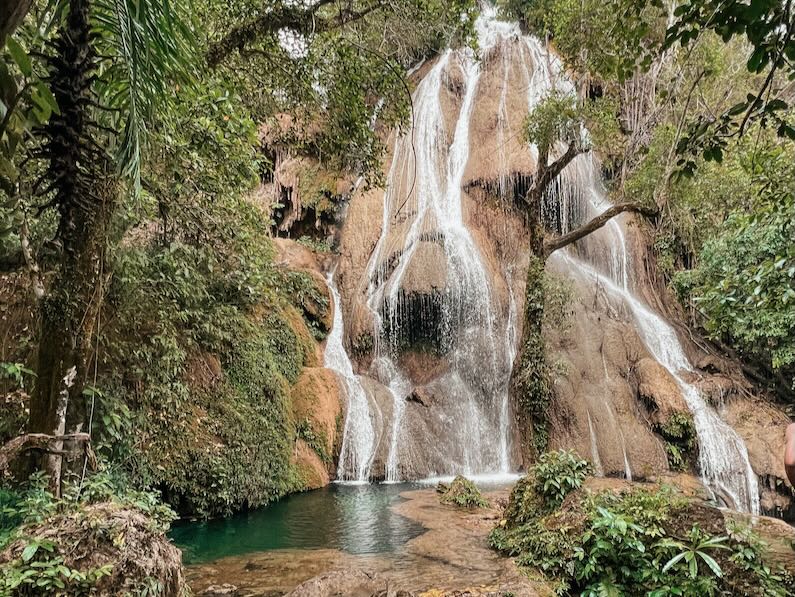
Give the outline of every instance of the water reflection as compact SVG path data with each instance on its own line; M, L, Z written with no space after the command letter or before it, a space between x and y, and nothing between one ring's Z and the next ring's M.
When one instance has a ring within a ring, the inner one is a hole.
M175 525L170 536L183 551L185 564L193 564L210 561L223 557L276 549L336 548L354 554L382 553L392 551L422 532L421 526L392 512L389 506L399 499L399 493L418 486L409 484L349 485L339 484L315 491L290 496L265 508L224 519Z

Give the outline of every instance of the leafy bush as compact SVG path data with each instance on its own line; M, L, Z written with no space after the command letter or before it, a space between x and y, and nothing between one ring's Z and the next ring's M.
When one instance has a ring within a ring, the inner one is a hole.
M489 502L483 497L475 484L471 481L462 476L457 475L449 486L445 484L441 483L437 486L437 490L441 495L440 501L445 504L449 504L465 508L484 508L489 507Z
M549 508L558 507L569 493L581 487L586 477L592 473L592 467L586 460L580 459L572 450L560 450L555 452L548 452L542 455L532 469L531 474L535 481L535 489Z
M720 228L717 235L704 244L697 268L677 275L675 281L682 296L691 300L706 317L704 325L710 335L738 348L744 355L759 360L764 366L784 372L795 370L795 244L791 241L795 235L795 198L790 194L773 197L750 213L739 212L732 214Z
M620 493L607 491L594 494L576 490L562 508L549 506L541 492L544 484L534 470L514 487L504 518L489 536L492 547L516 558L518 565L538 571L553 583L558 594L595 596L614 595L646 595L651 596L741 594L785 597L793 588L793 580L782 571L773 569L763 561L764 545L747 530L717 534L726 530L722 513L717 509L691 504L670 488L631 488Z
M5 563L0 569L0 595L19 597L46 595L89 595L100 580L112 574L113 564L78 569L68 565L57 535L51 540L40 536L28 536L28 527L49 524L54 516L73 518L78 525L86 524L88 528L94 528L83 517L87 506L103 502L138 511L147 516L150 532L158 534L165 533L175 517L174 513L160 501L160 497L150 492L141 492L130 490L123 479L104 470L86 478L82 484L76 480L65 485L62 498L55 498L46 488L46 477L40 473L31 476L26 485L16 490L4 490L0 495L0 550L4 550L13 543L22 543L19 557Z
M674 412L658 430L665 440L666 453L669 465L672 470L684 471L695 456L694 452L697 438L692 417L689 413Z

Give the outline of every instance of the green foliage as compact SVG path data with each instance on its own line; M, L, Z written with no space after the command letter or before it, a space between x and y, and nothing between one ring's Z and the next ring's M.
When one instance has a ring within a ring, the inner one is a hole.
M542 455L532 469L532 474L536 483L535 490L550 509L558 507L567 495L581 486L587 476L593 472L590 464L586 461L581 459L571 450L560 450L555 452L547 452Z
M572 282L562 276L545 272L542 282L544 297L543 327L552 328L562 332L567 331L571 326L574 309L575 295Z
M163 487L166 497L182 511L202 515L215 515L236 510L245 503L255 506L279 497L296 486L289 462L294 433L289 422L289 385L295 382L306 359L314 350L308 330L305 342L291 326L308 324L300 319L295 324L284 315L290 300L300 296L299 287L310 293L306 280L273 268L267 261L267 248L238 249L228 256L234 260L233 269L217 264L218 251L176 244L164 250L155 247L149 252L133 249L120 256L115 287L109 298L117 309L113 327L107 331L107 350L118 355L113 371L127 371L126 378L117 374L105 380L105 405L128 404L137 423L130 426L128 467L138 483ZM103 418L114 409L103 406ZM217 358L221 374L212 369Z
M647 595L657 597L676 595L757 594L785 596L792 587L791 580L782 571L773 571L763 563L764 546L749 532L733 532L731 537L710 535L700 527L697 516L704 516L701 509L692 510L685 499L668 488L652 490L633 488L620 492L606 491L594 494L575 492L562 509L546 507L538 491L541 483L533 470L526 478L519 481L513 491L503 521L491 532L490 541L493 547L515 558L520 565L538 571L553 583L558 594L605 595ZM717 510L711 510L711 516L722 525L723 515Z
M55 544L49 541L39 542L31 541L23 552L21 561L3 569L0 578L0 591L4 595L10 595L17 597L66 594L79 596L91 594L93 588L102 578L110 575L113 568L110 564L84 571L71 568L65 565L63 556L54 555Z
M9 197L0 207L0 240L18 227L22 220L21 201L17 195L19 178L19 155L28 141L27 137L48 121L53 113L59 113L58 105L46 82L46 71L38 60L32 59L31 53L42 50L52 14L36 23L23 26L14 37L7 39L4 48L0 47L1 56L0 63L0 188Z
M686 47L700 39L704 32L714 31L725 43L737 37L748 42L744 54L748 57L745 65L748 72L756 74L767 72L764 82L744 98L717 115L702 115L690 124L686 133L678 143L677 151L682 156L677 164L685 175L692 175L697 165L697 156L706 161L721 162L731 139L741 136L748 131L749 125L757 123L775 130L778 136L795 140L795 127L788 102L780 92L784 82L776 83L774 75L778 71L791 80L795 75L792 59L795 54L795 33L792 2L759 1L751 2L712 0L689 0L676 7L673 20L666 33L664 49L678 43Z
M290 114L292 118L282 142L302 154L313 156L332 169L347 168L364 173L367 180L376 181L382 177L380 159L384 149L382 141L371 125L375 116L387 127L404 123L410 113L410 96L405 74L407 68L451 43L465 43L471 38L477 7L471 0L412 0L398 4L386 3L371 5L356 1L349 8L352 14L362 11L364 18L352 19L342 27L336 25L339 16L337 7L324 2L298 7L281 0L270 0L264 3L235 2L230 5L205 1L204 14L215 26L206 33L210 46L210 60L219 62L238 88L255 115L262 121L279 114ZM269 26L269 21L289 23L285 28L295 33L288 42ZM236 26L253 34L244 36L243 44L227 43L224 36L237 34Z
M300 244L304 246L317 253L331 253L332 251L331 247L327 240L316 240L308 236L302 236L296 241Z
M750 213L735 212L719 230L716 236L705 244L697 268L676 276L676 283L685 297L690 298L706 317L705 329L714 337L736 346L744 353L760 360L768 367L791 370L795 362L795 250L792 240L795 230L795 197L791 194L773 198Z
M47 481L42 473L31 477L25 486L14 490L4 490L0 495L0 548L5 548L13 542L22 541L24 545L19 558L10 562L0 570L0 594L18 597L41 595L90 595L97 583L112 572L112 564L79 570L66 565L64 554L56 536L53 540L27 536L27 525L38 525L55 516L73 516L79 520L88 504L110 502L139 511L149 518L152 532L165 533L176 515L160 502L160 496L153 493L130 490L126 480L105 468L81 482L66 482L62 498L56 498L46 489Z
M463 508L484 508L489 507L489 502L484 498L474 482L458 474L454 479L450 485L439 483L436 490L441 494L440 501L445 504L448 504Z
M658 430L665 440L666 452L669 465L672 470L684 471L693 460L697 437L692 417L689 413L674 412Z
M35 377L35 372L26 367L22 363L0 362L0 376L11 380L19 388L25 390L25 379L29 377Z
M729 550L726 544L728 537L710 537L697 527L693 527L690 531L687 542L672 540L666 540L665 545L680 551L664 565L662 572L664 573L677 567L684 568L691 579L696 579L699 575L699 567L700 563L706 564L710 572L717 577L721 577L723 573L717 561L711 556L709 552L719 549Z
M737 586L737 593L748 593L755 591L765 597L779 597L792 594L795 583L792 573L779 568L771 567L762 557L769 546L755 534L752 528L735 522L728 522L727 527L732 543L732 554L730 558L731 562L741 573L736 576L745 578L738 579ZM782 592L782 586L788 587L791 592L787 593Z
M558 92L553 92L536 105L530 113L525 122L524 135L526 142L535 144L540 148L550 148L559 141L568 145L573 144L580 146L588 143L584 137L583 122L583 114L578 104L575 96Z
M568 64L579 72L586 72L598 78L623 80L631 76L635 69L650 64L650 57L645 50L661 42L664 31L663 11L655 7L639 10L638 3L624 0L501 0L500 5L504 13L510 18L519 19L532 31L542 37L549 36L554 39L556 47Z
M174 91L191 83L193 78L194 61L197 51L193 32L189 25L190 9L186 2L166 0L149 0L144 6L135 0L95 0L91 6L95 36L93 40L95 51L102 56L102 66L95 87L100 103L108 109L100 112L100 123L117 130L118 134L111 135L108 144L123 175L131 177L137 189L140 183L141 154L147 131L147 125L157 109L168 110L176 95Z

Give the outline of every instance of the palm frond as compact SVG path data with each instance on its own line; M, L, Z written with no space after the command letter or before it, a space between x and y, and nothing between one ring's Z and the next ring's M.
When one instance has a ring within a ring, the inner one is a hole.
M95 0L92 12L92 20L98 53L101 57L99 77L96 87L100 103L111 110L111 126L119 130L119 136L112 142L119 173L132 179L136 190L140 189L141 148L146 138L148 120L156 109L164 107L173 100L180 87L190 84L195 74L194 58L198 55L189 18L190 12L186 0Z

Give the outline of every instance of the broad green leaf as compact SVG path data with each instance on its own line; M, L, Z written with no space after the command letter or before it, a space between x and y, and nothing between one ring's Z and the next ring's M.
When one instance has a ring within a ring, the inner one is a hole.
M34 542L27 545L24 549L21 557L24 562L29 562L35 555L39 548L39 544Z
M17 65L24 76L29 77L32 75L32 65L29 57L27 53L17 41L11 37L6 40L7 47Z

